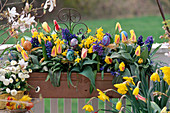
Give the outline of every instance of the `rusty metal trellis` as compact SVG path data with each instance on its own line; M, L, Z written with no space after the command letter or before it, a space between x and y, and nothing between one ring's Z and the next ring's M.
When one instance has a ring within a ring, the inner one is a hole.
M75 31L74 30L76 26L81 24L82 25L86 28L85 32L87 32L88 27L87 26L85 23L81 22L80 23L81 17L81 15L76 9L72 8L62 8L57 14L58 19L58 23L61 24L65 25L67 28L68 29L71 31ZM84 31L83 27L82 27L80 28L79 29L79 33Z

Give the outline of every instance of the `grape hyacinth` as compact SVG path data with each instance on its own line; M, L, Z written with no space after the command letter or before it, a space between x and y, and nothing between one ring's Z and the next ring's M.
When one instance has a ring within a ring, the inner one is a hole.
M38 47L39 46L39 42L37 38L31 38L31 41L30 41L33 47L34 49L34 47Z
M45 43L46 49L46 50L48 58L52 58L51 57L52 43L49 41L47 41L46 45Z
M77 37L74 33L73 36L67 28L63 29L62 30L62 38L68 41L69 41L73 38L77 38Z
M147 44L148 50L149 51L150 51L153 43L153 38L154 37L150 36L146 38L148 39L145 40L145 44Z
M144 44L142 35L140 35L137 41L137 44L141 46Z
M120 73L115 71L116 72L111 71L111 73L112 75L117 77L118 75L119 77Z
M93 45L93 52L96 52L94 51L98 52L98 54L100 57L103 53L103 49L102 46L99 45L101 42L96 43L95 41L96 45Z

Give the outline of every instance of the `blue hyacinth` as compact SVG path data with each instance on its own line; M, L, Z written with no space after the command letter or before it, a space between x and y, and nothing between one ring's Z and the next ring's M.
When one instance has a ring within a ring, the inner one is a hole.
M97 43L95 44L97 45L93 45L93 52L98 52L98 55L101 56L103 54L103 50L102 46L99 45L101 42Z
M52 58L51 57L52 43L48 41L47 42L45 45L46 46L46 50L48 58Z
M148 39L145 40L145 44L147 44L148 50L149 51L150 51L153 43L153 38L154 37L150 36L146 38Z
M144 44L142 35L141 34L139 38L138 36L137 44L141 46Z
M69 30L66 28L64 29L62 29L62 39L64 39L68 41L69 41L74 38L78 38L77 37L75 34L71 34Z
M34 47L38 47L39 45L39 43L38 38L31 38L31 41L30 41L33 47L34 49Z

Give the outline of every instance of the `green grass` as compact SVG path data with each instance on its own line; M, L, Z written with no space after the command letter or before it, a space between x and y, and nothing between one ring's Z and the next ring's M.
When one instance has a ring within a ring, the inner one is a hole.
M160 43L165 41L166 40L161 40L160 41L159 36L164 34L164 30L162 29L163 23L162 25L162 20L161 16L147 16L143 17L128 18L116 19L101 19L91 20L83 21L91 30L92 28L92 33L90 34L94 34L97 28L102 27L104 30L104 32L108 32L112 34L114 33L114 30L116 22L120 22L121 25L123 30L128 32L129 35L129 30L134 29L136 33L136 34L138 38L141 34L145 39L149 36L153 36L155 41L156 42ZM12 43L16 42L13 37L13 39L11 39L6 43ZM80 26L76 26L78 27L75 27L75 31L77 31ZM6 37L6 35L5 35L1 37L1 39L5 39ZM170 18L170 15L166 15L167 19ZM52 23L50 23L51 28L54 28ZM31 36L31 33L26 33L26 35ZM0 31L0 35L2 32L4 31ZM0 40L1 43L4 40Z

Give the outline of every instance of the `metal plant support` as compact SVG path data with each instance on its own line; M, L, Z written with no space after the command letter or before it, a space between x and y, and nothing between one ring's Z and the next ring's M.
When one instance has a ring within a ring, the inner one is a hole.
M79 27L79 33L82 32L87 32L88 27L87 26L85 23L79 21L81 20L81 15L76 9L72 8L62 8L57 14L58 20L59 22L58 23L65 25L67 28L68 29L71 31L69 32L73 32L76 26L81 24L82 25L87 29L85 31L82 26L80 29Z

